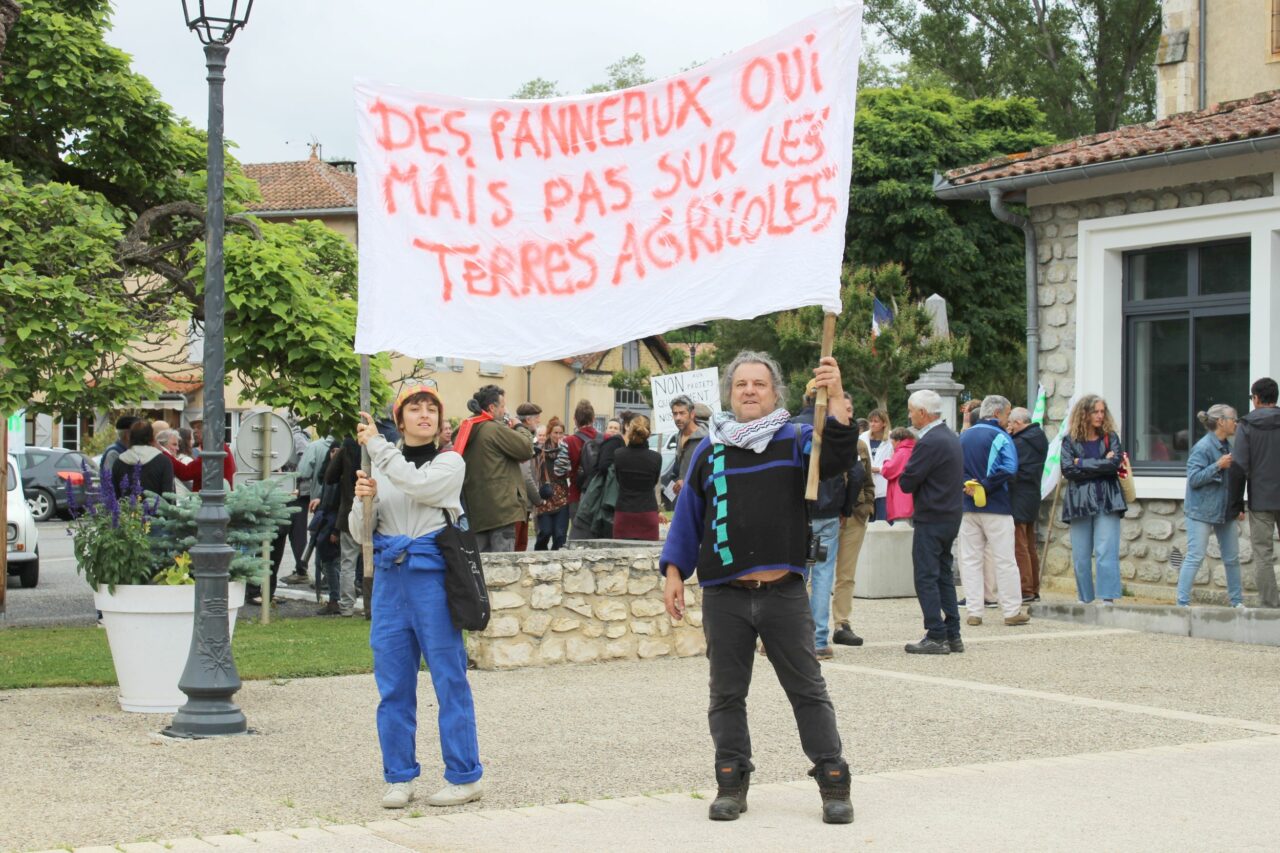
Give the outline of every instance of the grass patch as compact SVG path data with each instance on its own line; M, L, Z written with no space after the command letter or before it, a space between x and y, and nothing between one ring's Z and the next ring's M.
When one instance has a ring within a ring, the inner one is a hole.
M270 625L242 621L237 623L232 647L238 671L243 680L281 679L366 673L372 671L372 655L368 643L369 623L362 619L324 618L274 620ZM105 631L93 626L8 628L0 632L0 689L39 687L111 685L117 683Z

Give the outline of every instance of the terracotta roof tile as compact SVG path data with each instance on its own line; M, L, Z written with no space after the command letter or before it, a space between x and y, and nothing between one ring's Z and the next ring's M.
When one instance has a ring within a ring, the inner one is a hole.
M1122 127L1110 132L1086 136L946 172L944 178L953 185L973 184L994 179L1049 172L1065 168L1253 138L1280 134L1280 89L1254 95L1250 98L1216 104L1203 111L1177 114L1149 123Z
M256 212L314 210L356 207L357 193L356 175L339 169L316 158L303 161L245 164L243 168L247 176L258 181L263 201L249 205L249 210Z

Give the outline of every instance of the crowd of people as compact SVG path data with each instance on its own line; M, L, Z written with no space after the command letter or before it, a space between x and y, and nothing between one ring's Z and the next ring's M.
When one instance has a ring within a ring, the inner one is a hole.
M946 655L964 652L961 625L982 625L987 608L996 608L1006 627L1029 624L1024 605L1040 598L1037 524L1048 439L1028 411L995 394L963 406L958 434L943 421L943 400L931 390L915 391L906 402L911 428L894 428L885 409L857 420L834 358L822 358L796 415L781 405L787 395L777 363L765 353L742 352L724 369L721 392L730 409L712 416L681 396L670 403L678 438L668 481L675 508L659 562L667 614L677 622L685 617L684 584L695 578L702 589L702 621L710 670L708 722L714 746L717 795L708 808L712 820L734 820L745 810L753 763L745 706L756 654L766 656L794 709L801 745L812 765L826 823L852 822L849 770L820 663L833 656L831 644L862 645L850 619L859 552L871 522L912 526L912 573L926 634L904 648L910 654ZM404 808L414 797L418 660L426 659L436 693L446 786L427 799L432 806L469 803L483 794L475 718L462 635L449 616L438 532L466 517L483 551L556 550L573 538L659 539L660 454L649 448L650 422L625 412L598 431L593 406L584 399L574 410L573 431L529 401L509 416L502 388L485 385L468 401L469 417L452 424L433 384L404 387L383 424L363 413L355 438L297 442L298 502L310 510L318 566L330 580L327 612L353 616L356 588L364 594L380 700L377 717L388 808ZM1280 413L1274 379L1255 381L1247 417L1220 403L1198 415L1206 431L1187 459L1187 547L1176 602L1187 606L1212 533L1220 544L1230 602L1243 605L1237 529L1248 490L1251 537L1260 567L1273 566L1272 539L1280 517ZM1069 528L1078 600L1110 604L1122 596L1118 551L1131 469L1106 400L1086 394L1072 408L1061 443L1061 519ZM159 424L121 419L120 441L104 454L103 465L118 480L136 469L146 489L200 488L199 437ZM805 500L808 467L822 426L817 500ZM1279 607L1274 571L1257 571L1262 605ZM364 572L360 559L367 498L375 566ZM827 418L815 425L817 397L827 392ZM372 473L360 469L360 446L368 449ZM293 527L277 538L276 564ZM288 582L307 579L301 561Z

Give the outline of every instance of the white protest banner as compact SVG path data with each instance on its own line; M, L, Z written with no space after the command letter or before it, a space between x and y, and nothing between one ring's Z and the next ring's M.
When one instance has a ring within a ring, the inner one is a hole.
M1064 417L1056 435L1049 443L1045 464L1042 471L1041 488L1042 500L1048 499L1061 480L1061 447L1062 441L1068 430L1071 412L1080 396L1078 392L1070 398Z
M670 409L671 400L682 395L689 397L693 403L704 403L715 413L721 412L718 368L707 368L698 370L655 376L650 378L653 413L652 433L665 434L673 432L675 428Z
M663 80L618 92L536 101L466 99L362 81L355 88L358 131L359 295L356 352L481 359L519 365L603 349L707 319L742 318L812 304L837 312L850 178L862 6L843 3L748 48Z

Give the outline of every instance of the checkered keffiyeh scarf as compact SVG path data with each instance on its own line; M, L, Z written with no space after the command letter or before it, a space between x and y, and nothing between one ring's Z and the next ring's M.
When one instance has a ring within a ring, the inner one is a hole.
M790 421L792 415L784 408L780 408L761 418L746 422L738 422L730 412L721 412L714 415L710 423L709 436L712 444L723 444L749 450L758 454L763 452L779 429Z

